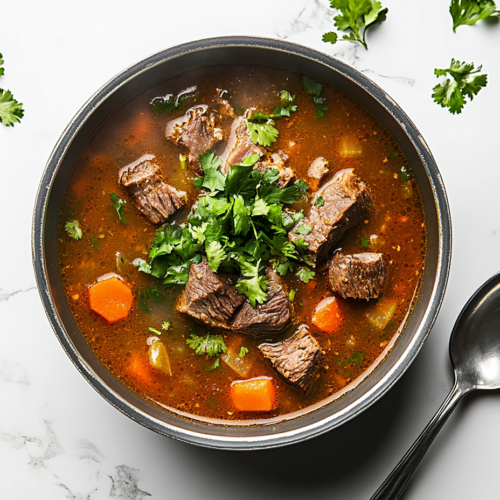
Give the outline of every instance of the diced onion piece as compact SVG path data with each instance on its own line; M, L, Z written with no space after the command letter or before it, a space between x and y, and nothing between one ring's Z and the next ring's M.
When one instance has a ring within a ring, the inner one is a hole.
M413 191L411 181L404 181L403 184L403 191L404 197L408 199L413 197Z
M233 370L241 377L247 377L254 363L254 359L250 356L248 354L243 357L239 357L239 353L233 350L229 350L221 356L221 359Z
M385 328L391 319L395 311L396 305L394 302L383 302L378 305L375 309L366 314L366 316L372 325L377 328L381 330L385 329Z
M270 411L274 408L275 400L275 389L273 380L269 377L259 377L257 378L240 381L234 381L231 386L231 397L234 407L239 411L254 411L263 412Z
M171 376L172 374L171 367L167 351L165 345L161 341L157 340L151 344L148 352L150 365L155 369L164 373Z
M378 235L372 234L369 238L369 245L372 250L376 251L380 249L380 248L384 246L385 242L384 238Z
M339 308L338 301L335 297L327 297L318 304L313 315L312 322L315 326L324 331L330 333L336 330L338 330L342 321L342 316Z

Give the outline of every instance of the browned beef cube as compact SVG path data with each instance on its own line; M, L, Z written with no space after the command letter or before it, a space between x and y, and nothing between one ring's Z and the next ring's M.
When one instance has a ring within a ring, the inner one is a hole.
M218 127L217 113L208 113L209 109L207 105L198 105L189 109L186 114L167 123L165 135L167 139L178 145L186 147L189 152L189 161L194 169L200 174L203 174L199 161L199 155L205 152L223 139L224 135L221 128Z
M199 264L191 264L189 278L179 303L176 307L178 311L187 314L200 321L210 326L228 329L235 311L245 300L245 296L238 293L233 285L237 279L223 272L215 273L211 271L205 259Z
M372 198L365 184L354 174L352 169L346 169L340 171L316 193L314 201L321 195L324 201L324 205L313 204L307 217L298 223L288 234L290 241L295 241L302 238L308 243L309 258L313 263L326 259L329 255L346 230L369 218L373 212L373 203ZM313 228L309 235L296 234L297 228L303 224Z
M274 169L278 170L278 183L280 187L285 187L291 183L295 178L295 172L284 164L288 160L288 156L281 151L278 153L274 153L266 156L254 165L254 169L258 169L262 173L269 169Z
M247 299L236 315L231 329L246 334L251 334L255 336L264 335L281 331L290 323L291 317L291 310L290 303L281 283L281 279L272 269L268 268L266 273L269 283L267 294L267 300L262 304L258 305L254 308Z
M382 291L386 277L387 272L385 263L382 254L369 252L357 254L347 255L337 252L334 256L330 263L329 272L329 282L333 291L345 298L369 299L378 298Z
M164 223L177 209L186 204L187 198L186 193L178 190L164 182L161 176L160 170L158 166L150 162L154 157L153 155L145 155L137 161L121 169L119 176L119 183L126 187L135 199L137 207L149 220L155 224Z
M286 381L303 391L307 392L310 386L316 378L322 359L322 352L318 343L310 334L307 326L303 325L299 329L295 336L281 343L275 344L263 344L258 347L263 355Z
M234 120L232 125L228 143L220 158L222 162L221 171L225 174L230 170L233 165L239 164L246 158L254 154L258 154L262 156L266 154L266 150L260 146L253 143L250 139L247 129L247 120L243 117L239 117Z

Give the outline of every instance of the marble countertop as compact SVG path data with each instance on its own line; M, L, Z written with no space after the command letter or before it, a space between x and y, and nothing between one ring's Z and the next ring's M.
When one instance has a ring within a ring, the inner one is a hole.
M4 55L6 72L0 83L25 104L26 116L15 128L0 127L0 165L4 186L0 200L1 255L0 270L0 496L4 500L51 499L95 500L113 498L136 500L148 498L217 499L325 499L360 500L369 498L434 414L453 384L447 345L454 321L467 299L482 282L499 270L500 256L500 163L498 149L500 125L500 25L481 24L452 32L447 0L382 0L389 8L388 20L369 34L369 51L346 41L333 46L322 43L321 34L332 29L332 11L327 0L254 0L250 2L189 0L182 3L168 1L24 0L9 3L8 14L1 17L0 50ZM62 350L46 318L36 288L31 262L30 241L32 210L38 184L48 156L67 123L93 92L125 67L161 49L198 38L240 34L279 38L313 47L351 64L385 89L415 122L435 155L448 192L453 221L453 260L448 288L438 320L420 355L399 383L382 400L353 421L317 439L288 448L257 452L226 452L203 449L164 438L136 424L106 403L82 378ZM407 491L406 499L498 499L498 452L500 445L500 397L492 393L473 396L462 402L432 446ZM448 67L451 57L482 64L490 83L460 115L454 117L431 101L435 67Z

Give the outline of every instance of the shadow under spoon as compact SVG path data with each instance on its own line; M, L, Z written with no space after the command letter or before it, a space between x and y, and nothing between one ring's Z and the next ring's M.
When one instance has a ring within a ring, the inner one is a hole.
M475 390L491 390L500 388L500 274L496 274L481 286L470 299L461 312L455 324L450 340L449 351L455 375L455 383L447 398L424 430L406 454L370 500L395 500L400 499L416 469L430 445L462 397Z

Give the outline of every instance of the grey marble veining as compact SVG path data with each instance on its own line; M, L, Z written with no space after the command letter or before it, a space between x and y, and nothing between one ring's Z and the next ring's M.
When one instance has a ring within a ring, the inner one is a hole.
M433 414L450 388L451 374L447 356L448 337L457 314L471 293L500 267L500 241L498 230L500 167L496 147L500 121L500 24L462 27L453 35L447 1L381 0L389 9L388 20L368 34L369 51L354 43L323 44L322 34L333 29L333 12L327 0L254 0L251 4L224 0L214 3L192 0L180 5L171 1L147 0L140 3L90 0L82 2L20 0L9 4L9 17L21 21L1 24L0 51L4 54L6 73L0 80L0 87L10 89L26 108L25 119L13 128L0 127L0 164L4 186L18 186L21 178L23 190L4 189L0 201L1 254L0 267L0 500L184 499L326 499L357 500L369 498ZM230 34L269 36L307 45L341 59L366 74L386 91L416 123L437 160L447 188L454 224L454 254L450 283L441 314L421 354L400 383L377 405L341 428L315 440L291 448L253 453L230 453L196 448L158 436L124 417L89 387L67 358L53 334L34 287L30 248L31 212L43 167L56 141L73 115L94 91L122 69L157 50L197 38ZM497 450L500 446L500 398L494 395L471 399L453 416L433 446L405 497L409 500L444 498L496 500ZM452 116L432 102L433 69L447 65L452 57L482 64L490 83L459 116Z

